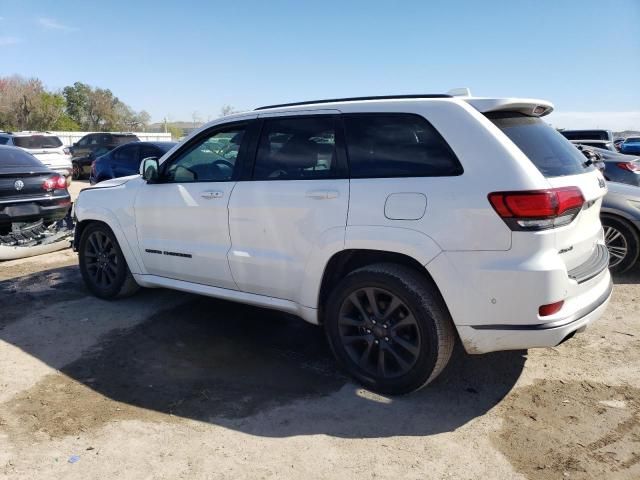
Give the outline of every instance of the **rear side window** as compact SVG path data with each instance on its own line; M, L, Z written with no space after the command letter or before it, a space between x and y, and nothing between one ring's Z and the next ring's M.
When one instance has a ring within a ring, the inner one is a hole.
M122 165L132 168L136 168L139 162L138 155L138 150L139 150L137 145L133 145L120 148L114 151L113 155L116 162Z
M135 141L139 141L138 137L134 135L112 135L110 139L108 136L104 143L109 143L115 145L120 145Z
M335 141L335 119L331 117L316 117L312 118L290 118L266 120L263 127L256 159L253 178L257 180L284 180L334 178L338 177L338 168Z
M594 169L593 165L585 166L586 158L576 147L557 131L539 118L513 113L497 113L486 115L490 120L507 135L532 162L545 177L554 177L581 174Z
M363 114L345 116L346 140L351 174L352 178L449 176L455 176L463 173L462 167L454 153L442 137L429 122L421 116L406 114Z
M14 137L13 140L14 145L23 148L32 149L36 149L57 148L63 145L61 141L58 137L52 136L34 135L32 136L26 136Z
M6 145L8 142L9 138L7 137L0 137L0 145Z

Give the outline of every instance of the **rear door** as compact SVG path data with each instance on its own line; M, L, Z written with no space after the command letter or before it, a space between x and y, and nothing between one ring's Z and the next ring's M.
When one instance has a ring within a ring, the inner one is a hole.
M536 166L546 178L551 187L578 187L581 191L585 202L580 212L572 222L565 226L555 228L556 246L561 253L568 271L585 263L593 254L597 243L603 243L602 230L599 216L602 199L607 191L603 175L592 165L588 165L584 156L575 146L554 129L539 118L516 114L499 113L487 115L520 149Z
M329 232L334 229L344 230L346 225L349 191L344 152L337 119L333 114L300 117L284 116L264 118L256 151L255 163L250 180L239 182L233 192L229 205L229 222L232 247L229 253L229 265L239 288L244 291L284 299L297 300L307 260Z

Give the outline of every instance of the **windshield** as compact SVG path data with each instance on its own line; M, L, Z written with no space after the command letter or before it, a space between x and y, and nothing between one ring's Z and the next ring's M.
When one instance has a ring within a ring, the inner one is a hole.
M545 177L554 177L581 174L594 169L593 165L585 166L586 158L578 149L562 135L538 117L531 117L515 113L500 113L487 114L488 118L510 138L531 161Z
M630 137L625 140L625 143L640 143L640 137Z
M38 149L57 148L62 146L62 142L59 138L55 136L34 135L32 136L17 136L13 138L14 145L22 148L31 149Z

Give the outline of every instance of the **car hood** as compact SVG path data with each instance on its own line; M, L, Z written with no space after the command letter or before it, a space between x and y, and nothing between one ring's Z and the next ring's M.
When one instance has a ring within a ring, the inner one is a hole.
M137 174L135 175L115 178L103 181L96 184L88 189L107 188L116 187L124 184L131 180L141 177Z

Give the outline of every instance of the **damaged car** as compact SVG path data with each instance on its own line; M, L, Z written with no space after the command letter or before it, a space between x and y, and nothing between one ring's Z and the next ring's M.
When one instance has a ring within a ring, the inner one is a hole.
M51 170L31 154L19 148L0 145L0 260L6 260L25 257L53 251L68 247L73 232L70 216L71 199L68 191L65 177Z

